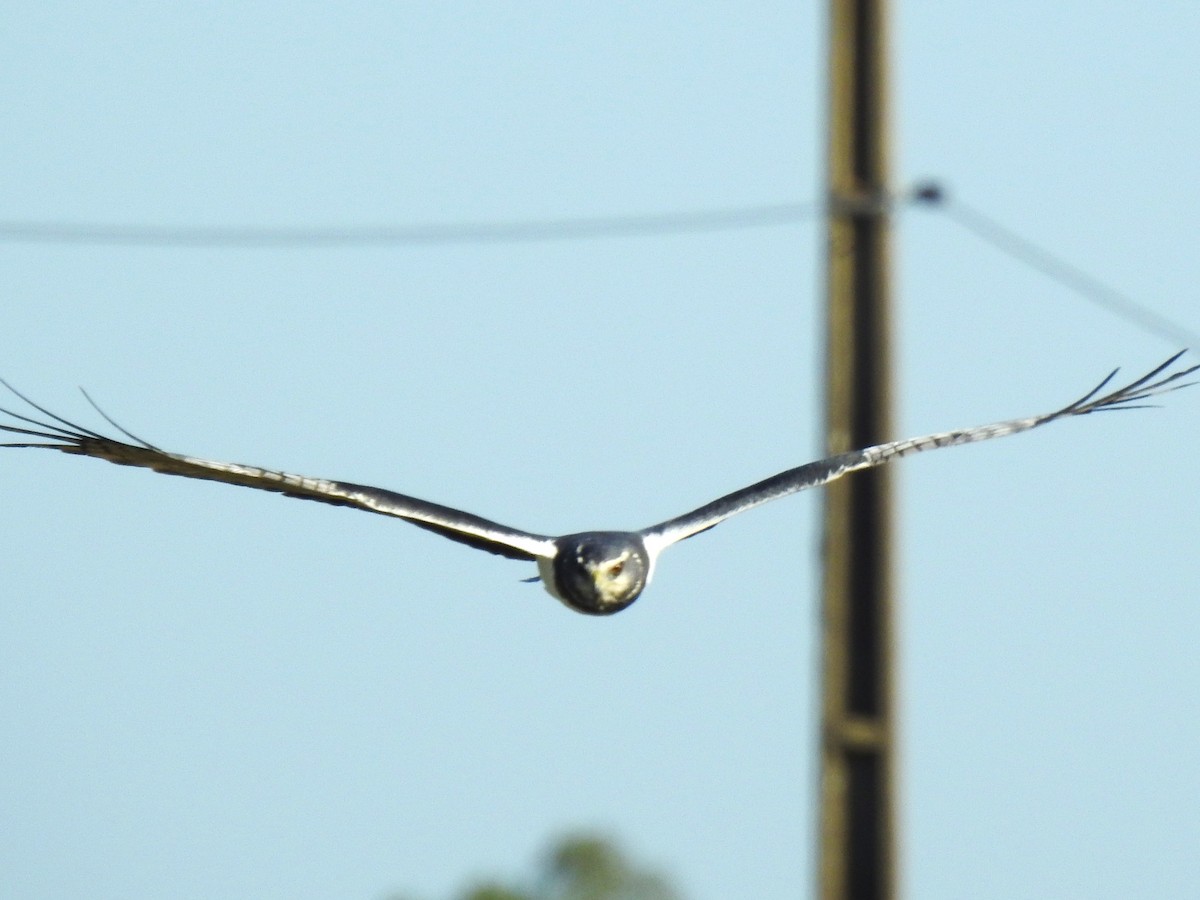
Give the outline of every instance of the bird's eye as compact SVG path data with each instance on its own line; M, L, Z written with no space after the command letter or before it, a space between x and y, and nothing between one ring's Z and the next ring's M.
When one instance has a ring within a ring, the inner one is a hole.
M620 575L624 568L624 562L620 561L611 566L609 571L611 576L616 576Z

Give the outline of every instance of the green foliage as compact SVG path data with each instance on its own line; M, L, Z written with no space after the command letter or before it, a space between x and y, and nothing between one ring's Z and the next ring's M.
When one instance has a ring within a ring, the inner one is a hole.
M576 836L562 840L550 854L543 883L546 888L533 896L532 900L678 900L679 896L659 874L638 869L632 865L611 841L592 836Z
M530 894L498 885L489 884L484 886L477 887L462 896L462 900L531 900Z
M575 835L560 840L545 857L529 888L517 888L491 880L481 883L458 895L457 900L682 900L680 896L661 875L641 868L630 862L611 840L591 835Z

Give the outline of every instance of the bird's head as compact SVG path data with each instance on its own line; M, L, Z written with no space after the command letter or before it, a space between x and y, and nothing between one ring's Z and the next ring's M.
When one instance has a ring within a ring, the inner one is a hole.
M542 577L548 590L570 608L588 615L609 615L623 610L636 600L648 582L651 570L651 560L641 539L637 534L620 532L589 532L557 538L557 554L548 563Z

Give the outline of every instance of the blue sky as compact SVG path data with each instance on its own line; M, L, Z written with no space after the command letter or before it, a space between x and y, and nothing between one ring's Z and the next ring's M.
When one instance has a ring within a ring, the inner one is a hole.
M6 561L0 605L0 868L13 896L325 898L446 897L480 873L520 874L554 835L576 827L608 831L696 899L805 897L814 883L817 494L758 509L667 553L646 596L612 620L577 617L522 579L532 571L379 517L45 454L10 452L0 459L0 518ZM645 525L820 454L822 232L814 222L715 233L511 244L355 248L199 249L0 243L0 374L58 412L91 421L81 384L123 425L170 449L390 487L543 533ZM671 212L819 199L823 168L824 6L812 4L273 4L144 5L42 2L3 12L0 221L283 227L445 224ZM924 898L1185 896L1200 879L1200 690L1197 521L1200 396L1180 393L1161 409L1071 422L1022 437L905 460L899 470L903 875L909 894ZM947 2L901 5L894 15L896 185L935 175L963 199L1195 332L1200 324L1195 295L1200 6ZM898 431L908 435L1043 411L1075 398L1116 364L1143 370L1175 350L996 252L936 212L910 209L896 225Z

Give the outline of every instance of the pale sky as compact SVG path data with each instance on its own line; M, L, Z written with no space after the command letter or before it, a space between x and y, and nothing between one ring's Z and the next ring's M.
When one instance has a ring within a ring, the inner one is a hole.
M0 523L6 564L0 598L0 893L18 898L383 898L394 891L443 900L483 873L518 878L563 830L600 829L697 900L810 897L815 880L818 493L772 503L666 552L646 595L616 618L585 619L527 583L532 567L474 551L394 520L45 453L0 454ZM541 533L644 526L821 454L822 230L816 221L702 234L541 242L330 248L178 248L0 242L0 374L56 412L102 426L75 388L82 384L122 425L168 449L388 487ZM823 175L824 5L771 3L74 4L50 1L0 12L0 220L198 227L410 226L660 213L819 200ZM1020 437L908 459L898 466L903 882L920 899L1190 897L1200 879L1200 603L1196 541L1200 388L1148 410L1072 421ZM1192 331L1200 329L1196 240L1200 5L944 2L895 8L895 183L937 176L967 202ZM1094 306L925 209L896 222L898 437L1050 410L1075 398L1118 364L1134 375L1179 348Z

